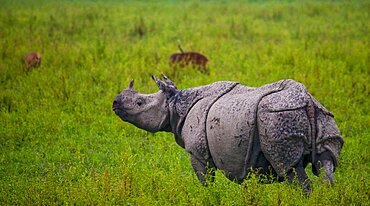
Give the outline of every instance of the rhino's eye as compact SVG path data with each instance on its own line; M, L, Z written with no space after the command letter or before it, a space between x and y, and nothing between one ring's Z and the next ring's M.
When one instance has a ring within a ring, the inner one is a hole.
M138 107L139 106L140 107L143 103L143 101L142 100L138 100L136 103Z

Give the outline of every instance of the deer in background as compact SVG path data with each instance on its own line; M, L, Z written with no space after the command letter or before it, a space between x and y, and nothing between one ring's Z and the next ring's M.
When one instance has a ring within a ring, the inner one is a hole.
M196 67L197 67L203 72L208 74L209 72L207 68L206 69L206 65L208 61L207 57L197 52L184 52L180 45L178 45L178 47L180 51L180 53L175 53L170 56L169 61L171 67L180 67L182 68L190 65Z

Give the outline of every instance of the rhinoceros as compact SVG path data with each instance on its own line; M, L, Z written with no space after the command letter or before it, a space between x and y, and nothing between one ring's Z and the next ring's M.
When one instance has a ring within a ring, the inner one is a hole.
M252 172L272 176L279 181L298 179L304 191L310 191L310 183L304 168L312 162L312 172L318 176L320 169L326 173L322 176L332 184L334 183L334 171L338 163L339 154L344 142L332 114L311 95L302 84L290 79L283 80L255 88L229 81L219 81L208 85L179 90L171 79L162 74L163 80L151 76L161 91L151 94L141 94L133 88L134 80L118 95L113 102L112 109L121 119L149 132L165 131L173 133L177 144L184 148L190 155L192 166L199 180L205 185L213 174L215 169L221 169L228 179L240 183Z

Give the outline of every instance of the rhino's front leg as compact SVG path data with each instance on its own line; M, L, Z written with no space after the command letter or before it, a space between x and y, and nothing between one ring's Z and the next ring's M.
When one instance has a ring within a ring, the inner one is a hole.
M210 161L202 160L196 157L196 155L191 154L191 160L192 166L198 178L202 184L206 186L207 184L207 180L211 182L213 182L215 173L215 167L212 161Z

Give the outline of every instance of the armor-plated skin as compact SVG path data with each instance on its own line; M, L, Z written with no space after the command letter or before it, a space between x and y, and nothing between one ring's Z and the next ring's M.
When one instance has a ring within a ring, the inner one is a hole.
M178 90L173 82L163 75L164 81L152 77L160 89L157 93L145 95L133 90L133 80L127 89L117 96L113 103L113 110L123 120L131 123L138 127L151 132L166 131L174 133L176 142L190 153L193 168L202 183L206 183L207 170L214 168L221 169L230 180L242 182L252 170L262 174L277 176L279 180L286 176L291 183L296 175L305 191L310 191L310 184L304 169L308 163L313 163L312 171L316 176L322 166L325 173L324 178L334 184L333 172L338 163L339 154L343 145L343 141L332 114L307 92L303 85L293 80L283 80L257 88L247 87L235 82L221 81L208 85L182 90Z

